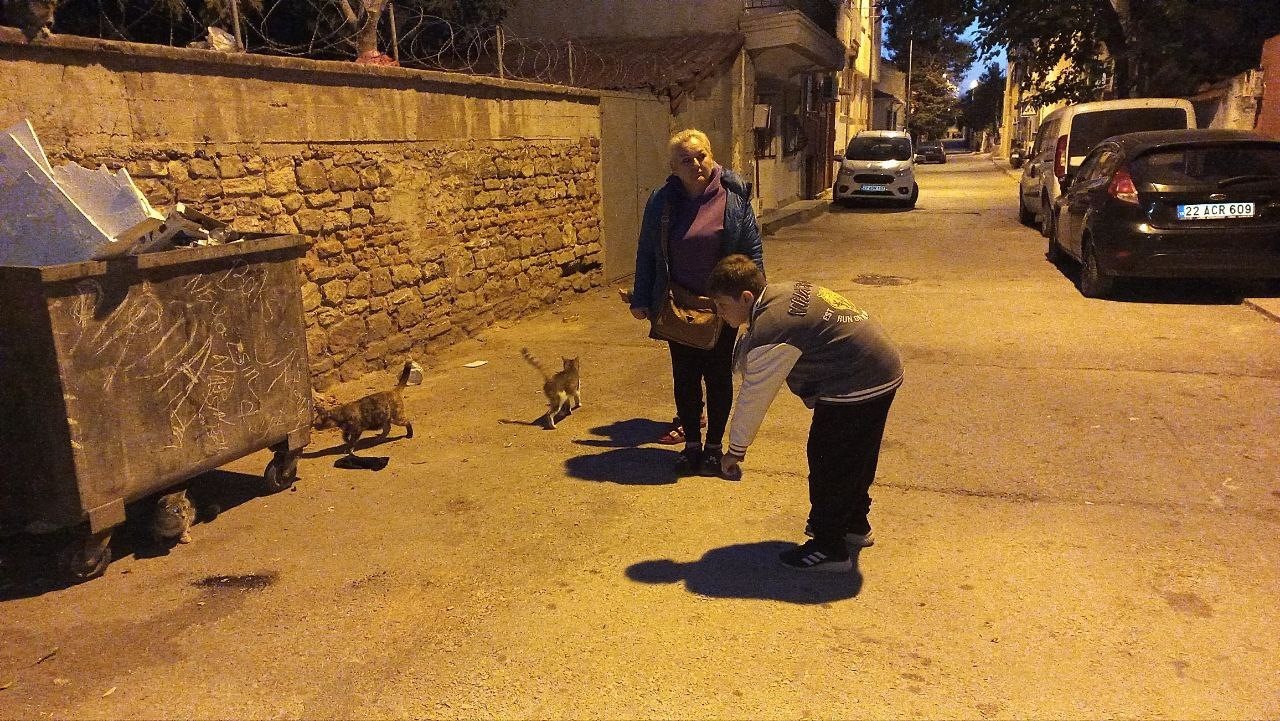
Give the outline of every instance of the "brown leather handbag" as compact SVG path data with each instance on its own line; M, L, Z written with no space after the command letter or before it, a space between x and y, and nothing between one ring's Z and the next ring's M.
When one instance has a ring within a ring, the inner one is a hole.
M658 307L656 315L651 317L651 329L654 336L684 345L705 350L709 350L715 347L724 324L718 316L713 302L709 297L697 295L672 280L670 270L670 251L669 244L670 208L664 207L661 222L660 235L667 279L667 294Z

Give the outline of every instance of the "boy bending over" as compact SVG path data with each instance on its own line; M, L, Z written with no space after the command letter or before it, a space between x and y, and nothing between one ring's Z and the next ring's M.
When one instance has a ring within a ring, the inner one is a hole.
M843 571L852 569L849 547L868 547L874 542L867 516L871 502L868 490L874 479L886 418L903 374L899 354L878 323L838 293L804 282L766 282L756 263L742 255L727 256L712 270L707 290L724 322L735 328L748 327L734 350L734 368L743 375L729 430L729 445L721 463L725 478L741 478L741 462L783 380L814 411L807 443L811 511L805 533L813 538L779 556L784 565L799 570Z

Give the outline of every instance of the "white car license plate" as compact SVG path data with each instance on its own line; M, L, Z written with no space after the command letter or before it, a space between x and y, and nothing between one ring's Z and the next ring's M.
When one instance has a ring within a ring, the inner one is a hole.
M860 191L871 192L884 192L889 188L885 185L872 185L864 184L860 186Z
M1217 219L1242 218L1250 218L1254 216L1255 208L1254 203L1235 203L1181 204L1176 207L1178 220Z

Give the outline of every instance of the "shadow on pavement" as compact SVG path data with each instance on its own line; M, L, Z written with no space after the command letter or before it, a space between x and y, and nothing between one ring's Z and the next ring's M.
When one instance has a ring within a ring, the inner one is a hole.
M600 453L575 456L565 462L566 472L572 477L590 481L611 482L626 485L663 485L675 483L677 479L674 469L679 449L640 447L644 444L654 442L670 427L670 423L641 418L633 418L591 428L590 433L603 438L597 439L574 440L579 445L612 449Z
M74 585L58 573L58 553L76 537L71 529L48 534L22 534L0 539L0 601L33 597ZM262 477L224 470L212 470L167 490L176 490L185 486L196 511L195 526L215 522L219 514L262 495ZM154 496L129 504L126 508L126 521L114 529L110 540L111 558L118 559L132 555L139 560L167 556L173 546L153 540L149 528L154 509Z
M625 447L594 454L582 455L570 458L565 463L566 472L572 477L590 481L609 482L627 485L662 485L675 483L677 479L673 470L678 455L677 451L655 448L643 448Z
M732 545L710 550L699 560L685 563L664 559L636 563L625 571L629 579L648 584L671 584L683 581L687 591L707 597L773 600L799 604L819 604L855 598L861 590L863 578L857 565L858 553L853 551L854 569L850 572L795 571L782 566L777 559L778 554L795 545L781 540Z
M897 201L881 200L869 200L856 201L852 204L833 204L830 212L836 214L877 214L906 213L916 209L898 204Z
M402 440L408 437L406 432L393 433L384 438L380 434L364 435L355 445L355 451L367 450L391 442ZM337 443L327 448L317 448L314 443L307 446L307 450L300 454L300 458L309 459L332 455L346 455L346 443L338 439Z
M589 446L613 448L631 448L655 441L671 427L670 423L641 418L634 418L592 428L590 432L595 435L602 436L605 440L575 440L577 444Z
M1115 289L1107 298L1112 301L1178 305L1239 305L1247 298L1280 297L1280 283L1269 280L1242 280L1175 278L1122 278L1117 280ZM1080 265L1072 259L1067 258L1053 265L1078 288L1080 280Z

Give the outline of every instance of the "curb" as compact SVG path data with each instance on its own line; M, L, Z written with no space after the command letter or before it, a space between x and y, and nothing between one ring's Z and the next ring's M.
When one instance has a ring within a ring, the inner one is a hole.
M997 159L994 155L990 159L994 166L1016 180L1020 180L1022 173L1021 169L1014 169L1008 166L1008 159Z
M761 220L760 229L762 235L770 235L783 228L811 220L828 212L831 204L828 200L818 199L807 207L781 213L770 218Z
M1249 298L1244 298L1242 303L1274 321L1280 322L1280 298L1253 299Z

